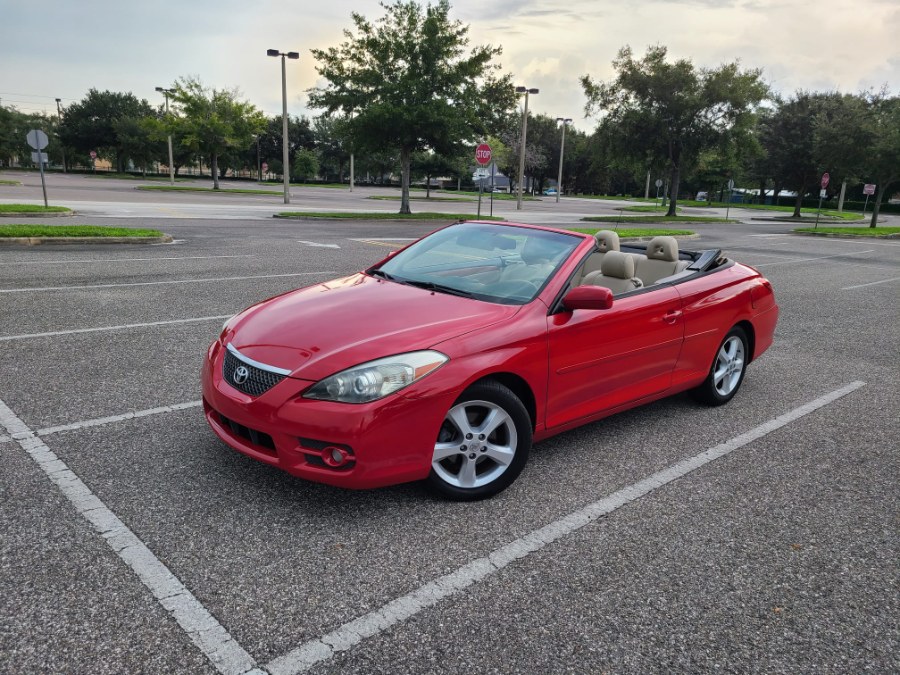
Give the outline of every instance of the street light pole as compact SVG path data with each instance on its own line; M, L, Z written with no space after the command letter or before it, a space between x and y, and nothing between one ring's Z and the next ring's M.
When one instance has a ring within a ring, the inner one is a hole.
M295 52L282 53L275 49L267 49L267 55L273 57L281 56L282 76L283 121L283 172L284 194L284 204L290 204L290 191L289 187L290 179L289 152L289 141L287 107L286 80L286 67L285 57L292 59L299 59L299 53Z
M562 123L561 145L556 197L556 203L559 203L560 199L560 194L562 190L563 160L565 141L566 126L572 122L572 118L566 118L558 117L557 121Z
M66 159L65 154L65 150L64 145L59 137L59 131L57 131L57 137L60 141L60 145L62 153L63 167L64 173L67 173ZM61 101L60 97L55 99L58 115L58 124L61 125L61 116L60 105Z
M175 182L174 175L174 165L172 139L171 133L169 133L167 138L168 148L168 160L170 183L173 187ZM156 86L155 88L157 92L164 93L166 104L166 110L167 126L169 123L169 95L174 94L174 90Z
M524 107L520 139L520 147L519 168L517 198L517 210L522 210L525 158L525 149L527 134L527 123L529 94L538 94L540 89L534 88L527 88L523 86L517 86L515 90L517 94L525 93Z

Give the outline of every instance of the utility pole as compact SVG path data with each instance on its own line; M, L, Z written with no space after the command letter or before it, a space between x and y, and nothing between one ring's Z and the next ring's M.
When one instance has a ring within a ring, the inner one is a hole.
M172 139L171 133L169 133L167 137L168 149L168 159L170 183L173 187L175 182L174 175L174 165ZM166 119L167 127L170 122L169 117L169 95L175 93L173 89L169 89L157 86L155 88L157 92L164 93L166 104Z
M60 143L60 147L62 152L63 165L63 169L64 173L67 173L67 166L65 152L65 148L60 138L59 130L57 130L57 137ZM61 114L60 105L61 101L60 97L55 99L58 115L58 124L61 125Z
M295 52L282 53L275 49L267 49L267 55L273 57L281 56L282 76L283 130L283 171L284 201L285 205L290 203L290 188L289 139L287 109L286 78L286 66L285 58L294 59L299 59L299 53Z
M556 196L556 203L559 203L560 199L560 194L562 190L563 161L565 141L566 126L572 122L572 118L566 118L558 117L556 122L562 122L562 128L561 143L559 167Z
M519 174L518 179L517 202L517 210L522 210L525 161L525 149L527 134L527 128L528 106L529 94L538 94L540 89L534 88L529 88L522 86L517 86L515 90L517 94L525 94L520 140Z

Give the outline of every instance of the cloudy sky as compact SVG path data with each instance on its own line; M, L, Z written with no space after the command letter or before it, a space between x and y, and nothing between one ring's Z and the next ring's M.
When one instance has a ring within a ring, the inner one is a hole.
M531 101L531 109L551 115L573 117L577 126L587 131L593 124L583 118L584 98L577 78L584 73L603 80L612 76L611 62L619 48L629 43L638 55L650 44L666 44L672 57L688 57L701 67L738 59L746 68L761 68L771 87L786 94L798 89L855 91L887 84L895 94L900 87L900 1L872 0L856 3L843 0L687 0L683 1L621 0L455 0L452 15L470 25L472 43L502 45L502 68L514 75L516 83L542 89ZM281 111L280 68L278 61L264 55L267 48L301 52L301 61L288 61L288 107L291 114L308 114L304 92L318 83L310 48L337 46L354 10L374 19L383 14L377 0L239 0L152 0L140 3L123 0L0 0L0 102L28 111L55 108L54 97L62 98L64 105L80 99L90 87L131 92L154 103L160 99L153 87L170 85L178 76L195 75L213 87L238 87L247 98L270 115Z

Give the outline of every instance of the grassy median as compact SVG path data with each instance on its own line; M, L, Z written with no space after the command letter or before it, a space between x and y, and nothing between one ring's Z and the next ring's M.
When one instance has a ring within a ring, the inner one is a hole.
M0 215L14 215L22 213L67 213L72 211L69 208L60 206L51 206L45 207L40 205L26 204L0 204Z
M256 189L232 188L221 188L217 190L212 188L189 186L155 185L142 185L136 187L137 190L152 191L180 191L210 193L214 194L221 193L252 194L258 194L276 196L282 195L283 191Z
M34 224L11 224L9 225L0 225L0 237L6 238L45 237L162 237L163 233L157 230L108 226L88 225L67 225L61 226Z
M730 219L701 216L674 216L658 215L636 216L593 216L581 218L581 221L588 222L619 223L735 223L740 221Z
M316 219L345 219L368 220L485 220L503 221L500 217L480 216L473 214L443 213L426 212L409 214L402 214L390 212L282 212L275 215L281 218Z
M830 226L822 227L815 228L811 227L797 228L793 232L804 233L808 233L842 235L848 235L862 237L884 237L894 235L900 235L900 227L832 227Z
M651 237L658 236L688 236L696 234L693 231L677 229L643 228L625 228L614 230L621 238ZM589 234L594 234L598 231L594 228L565 228L572 231Z

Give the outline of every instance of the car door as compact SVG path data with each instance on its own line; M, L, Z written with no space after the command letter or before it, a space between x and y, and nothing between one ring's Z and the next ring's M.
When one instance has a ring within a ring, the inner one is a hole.
M549 367L546 426L552 428L664 391L671 385L673 370L682 346L683 338L682 301L674 288L665 286L642 293L615 299L611 308L604 310L582 310L558 312L548 317Z

